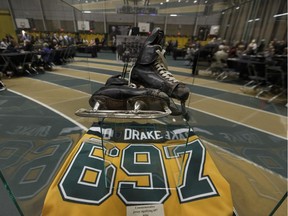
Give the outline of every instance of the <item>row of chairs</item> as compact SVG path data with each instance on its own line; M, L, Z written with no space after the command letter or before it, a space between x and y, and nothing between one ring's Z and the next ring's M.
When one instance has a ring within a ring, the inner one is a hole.
M257 98L270 102L277 101L286 103L287 99L287 59L283 58L280 60L275 60L269 61L265 60L261 61L253 61L247 60L240 61L241 68L234 67L231 61L227 61L224 67L217 71L215 76L217 80L221 81L232 80L241 80L241 82L246 81L244 85L241 88L242 92L253 95Z
M256 98L266 100L269 102L277 101L287 103L287 68L280 65L266 65L266 63L264 68L258 68L255 64L248 65L249 77L249 81L241 88L243 92L249 92L254 94Z
M64 64L73 60L75 56L76 52L76 45L67 47L55 50L51 49L50 52L46 52L36 51L28 52L22 51L10 53L0 53L0 70L9 77L13 76L32 75L42 73L48 70L53 70L53 66L58 65Z

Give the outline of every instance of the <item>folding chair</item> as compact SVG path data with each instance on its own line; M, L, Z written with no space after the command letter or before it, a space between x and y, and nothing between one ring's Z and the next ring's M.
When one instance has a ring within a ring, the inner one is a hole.
M287 72L282 69L281 66L268 66L266 72L266 78L268 85L259 92L255 97L260 98L264 96L269 96L268 101L269 103L274 101L278 99L278 100L282 100L287 101L286 94L287 96Z
M249 77L250 81L244 85L244 88L249 88L253 90L255 90L259 87L265 85L266 85L267 81L265 73L265 66L266 65L262 64L249 63L248 65L248 69Z

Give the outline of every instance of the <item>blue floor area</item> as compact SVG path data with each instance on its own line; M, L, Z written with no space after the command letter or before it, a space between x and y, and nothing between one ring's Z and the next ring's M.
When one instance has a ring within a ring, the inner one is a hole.
M2 188L2 183L0 178L0 194L1 206L0 215L18 216L19 215L41 215L42 207L48 186L70 150L72 149L74 144L81 138L84 132L81 128L57 113L45 107L41 104L35 102L27 98L7 90L1 92L0 121L0 173L4 178L3 184L7 183L12 194L6 196ZM22 211L22 213L16 209L18 204ZM27 202L31 207L27 208Z

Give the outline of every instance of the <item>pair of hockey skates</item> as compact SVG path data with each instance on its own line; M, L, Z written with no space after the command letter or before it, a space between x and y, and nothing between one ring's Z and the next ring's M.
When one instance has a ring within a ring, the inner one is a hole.
M185 108L185 103L189 96L189 88L184 84L175 79L168 69L166 60L164 56L165 51L162 46L164 35L163 31L156 27L144 43L142 50L130 72L128 81L123 74L114 76L113 76L107 80L105 86L96 91L90 98L89 103L92 108L91 110L81 109L76 112L76 115L84 117L93 117L104 118L108 117L115 118L157 118L169 115L184 115L185 118L189 118ZM176 105L173 102L172 98L181 101L181 109L178 109Z

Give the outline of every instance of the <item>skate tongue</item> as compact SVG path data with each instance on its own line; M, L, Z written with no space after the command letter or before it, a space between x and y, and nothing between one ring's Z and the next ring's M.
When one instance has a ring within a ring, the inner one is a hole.
M151 34L146 40L144 44L144 46L151 45L161 45L162 39L163 41L164 33L161 29L157 27L158 28L154 28Z
M144 48L141 54L136 62L142 65L146 65L151 64L156 61L158 57L157 53L157 49L158 50L162 48L158 45L149 45L145 47Z

